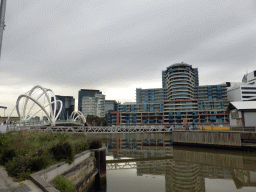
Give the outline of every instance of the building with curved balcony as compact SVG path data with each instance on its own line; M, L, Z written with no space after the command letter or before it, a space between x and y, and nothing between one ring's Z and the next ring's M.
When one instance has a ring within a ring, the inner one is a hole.
M148 89L136 88L136 103L120 104L118 110L115 112L112 111L109 116L109 120L110 124L131 125L157 125L161 124L168 125L181 125L186 123L195 124L225 124L229 123L229 118L226 111L229 102L227 98L227 84L209 85L199 85L198 69L186 63L180 62L182 63L176 63L166 68L166 70L162 71L162 88L154 88Z
M162 73L165 77L163 84L164 85L166 86L167 92L167 96L168 100L189 100L194 98L194 87L199 85L198 84L198 69L196 68L192 68L192 65L191 65L184 63L177 63L167 67L166 71Z

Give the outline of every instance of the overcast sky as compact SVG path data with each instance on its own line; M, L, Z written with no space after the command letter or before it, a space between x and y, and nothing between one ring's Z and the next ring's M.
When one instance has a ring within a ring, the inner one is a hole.
M7 115L15 105L18 96L30 90L33 86L38 84L46 88L50 88L58 95L75 96L77 106L78 90L83 89L99 89L106 95L106 99L114 99L121 102L130 101L135 101L135 88L158 88L162 87L161 76L161 71L173 64L179 62L185 62L199 69L199 85L212 84L217 84L228 81L241 81L244 73L256 70L256 0L250 0L117 0L7 0L7 4L5 20L6 28L4 32L0 70L0 105L8 107ZM0 109L1 116L4 110Z

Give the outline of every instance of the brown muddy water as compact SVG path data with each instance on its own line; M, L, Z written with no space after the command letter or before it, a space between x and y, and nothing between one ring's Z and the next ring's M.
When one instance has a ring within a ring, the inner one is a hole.
M95 134L89 133L87 137L95 137L104 138L104 144L107 148L107 187L106 191L111 192L162 192L185 191L212 192L219 191L232 192L241 191L245 192L250 191L256 191L256 154L253 152L248 152L236 150L230 150L210 149L191 147L180 147L172 146L171 133L129 133L115 134L111 133L107 134Z

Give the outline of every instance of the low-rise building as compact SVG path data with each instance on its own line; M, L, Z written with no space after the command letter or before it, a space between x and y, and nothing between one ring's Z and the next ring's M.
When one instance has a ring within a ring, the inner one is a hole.
M245 131L255 131L256 127L256 101L249 101L245 102L231 102L228 107L230 121L230 125L233 130L241 130L241 129Z

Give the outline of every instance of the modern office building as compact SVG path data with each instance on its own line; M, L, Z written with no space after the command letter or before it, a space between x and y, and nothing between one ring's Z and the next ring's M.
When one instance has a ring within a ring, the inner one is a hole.
M102 92L98 90L86 89L81 89L78 94L78 110L81 111L82 111L82 98L86 96L89 97L94 97L96 93L97 94L102 94Z
M227 91L228 96L228 100L231 102L236 101L256 101L256 70L252 72L245 74L242 80L242 83L236 83L231 84Z
M252 85L256 84L256 69L255 71L245 74L242 80L243 83L247 83L248 85Z
M56 95L56 100L61 100L63 105L63 107L58 120L67 120L68 118L74 110L75 102L75 98L72 97L74 96L66 96ZM57 113L59 112L60 108L60 103L57 103L56 110L57 108ZM53 98L50 99L53 101ZM54 108L54 105L53 106Z
M94 97L84 96L83 95L82 102L81 111L84 115L85 116L90 115L94 115L100 117L104 117L105 115L105 95L99 94L95 94Z
M105 115L106 113L107 115L108 111L112 110L113 111L117 111L118 107L118 103L114 100L105 100Z
M117 111L111 111L109 114L109 125L160 125L158 124L171 125L182 124L186 122L197 124L221 124L229 122L229 118L226 112L227 107L229 103L227 99L227 85L226 83L218 85L209 85L199 86L198 68L194 68L190 65L185 63L177 63L170 66L164 71L162 71L162 84L163 88L149 89L136 88L136 103L125 103L119 106Z

